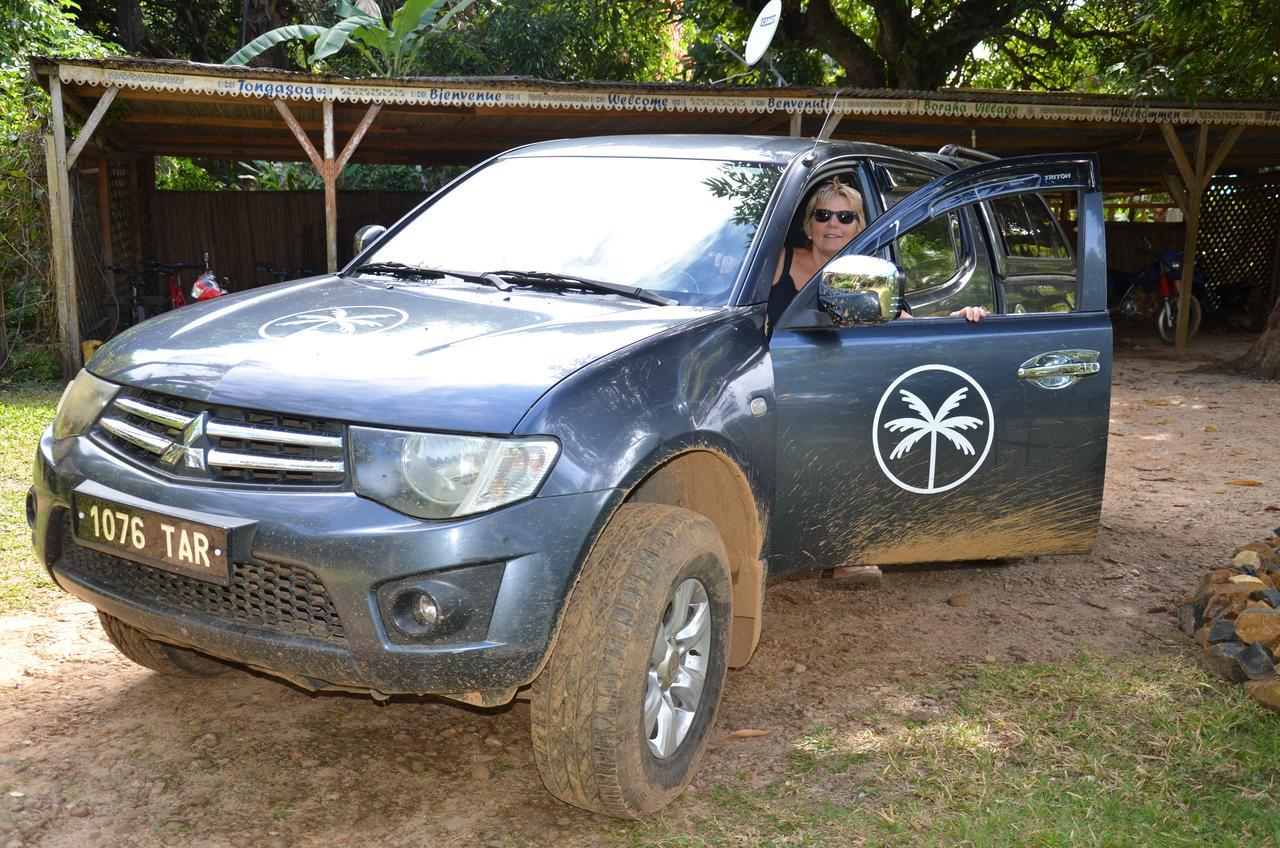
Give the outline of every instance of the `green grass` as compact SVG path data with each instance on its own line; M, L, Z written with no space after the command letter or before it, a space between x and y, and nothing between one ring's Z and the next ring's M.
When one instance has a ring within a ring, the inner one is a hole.
M1280 837L1280 718L1249 701L1240 689L1208 677L1185 651L1121 658L1086 657L1069 664L989 667L958 690L939 719L878 734L867 725L837 730L818 728L793 742L786 775L755 791L744 784L711 786L699 804L609 832L613 843L628 846L848 846L1278 846Z
M25 496L31 484L32 463L40 433L51 422L63 385L54 383L32 384L0 387L0 614L49 608L61 594L51 583L33 556L25 512Z

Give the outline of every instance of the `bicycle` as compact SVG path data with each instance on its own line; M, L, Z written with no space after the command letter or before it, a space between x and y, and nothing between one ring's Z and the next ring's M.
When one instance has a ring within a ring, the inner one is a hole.
M183 292L181 272L187 270L207 270L207 260L204 264L184 262L167 263L156 261L143 261L142 268L157 273L167 282L168 298L171 309L176 309L186 305L188 301Z
M132 326L170 309L170 302L164 296L143 294L149 286L142 267L134 267L106 266L104 270L116 275L125 277L130 290L128 303L118 302L120 329Z

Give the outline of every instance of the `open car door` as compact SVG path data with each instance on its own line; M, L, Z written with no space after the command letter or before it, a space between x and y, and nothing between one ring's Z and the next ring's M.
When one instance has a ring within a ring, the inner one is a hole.
M819 275L802 290L778 322L770 343L778 416L777 498L770 540L770 571L868 564L963 560L1088 551L1096 538L1104 480L1111 373L1111 327L1106 307L1105 243L1097 160L1091 155L1053 155L984 162L935 179L883 213L841 253L892 259L906 276L906 300L932 292L983 293L996 314L975 324L957 317L897 317L895 308L872 323L839 327L818 306ZM1077 213L1074 252L1063 242L1057 255L1025 263L996 261L1002 236L992 209L1021 199L1045 209L1043 192L1063 193ZM1009 269L1038 264L1036 275L1018 277Z

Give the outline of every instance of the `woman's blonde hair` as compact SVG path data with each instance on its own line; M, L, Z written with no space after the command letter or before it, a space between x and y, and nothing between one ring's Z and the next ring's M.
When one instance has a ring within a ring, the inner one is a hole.
M805 208L803 226L806 237L811 238L810 231L810 225L813 211L820 203L824 203L838 196L844 198L858 215L860 221L864 226L866 222L864 206L860 193L842 182L839 177L833 177L830 181L824 182L810 197Z

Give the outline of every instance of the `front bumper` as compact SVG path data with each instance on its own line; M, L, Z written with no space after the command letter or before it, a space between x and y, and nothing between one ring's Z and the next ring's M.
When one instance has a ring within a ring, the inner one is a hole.
M55 443L46 431L36 455L34 543L37 554L59 587L158 639L260 669L313 689L334 688L385 693L497 693L530 683L542 665L567 596L592 541L623 493L611 490L534 499L484 515L453 521L419 521L345 491L305 492L175 483L141 470L84 436ZM78 545L71 535L71 492L86 483L102 496L142 504L154 511L207 517L207 524L246 521L232 550L232 586L223 587L113 557ZM462 626L431 635L404 633L389 614L390 597L402 586L444 587L458 605L453 612Z

